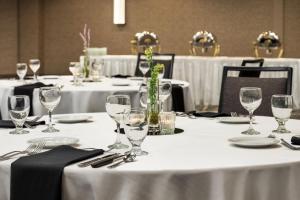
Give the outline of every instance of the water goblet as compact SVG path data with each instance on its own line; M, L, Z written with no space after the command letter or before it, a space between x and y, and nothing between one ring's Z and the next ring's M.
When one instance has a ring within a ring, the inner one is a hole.
M69 70L71 73L73 77L73 85L76 85L76 80L77 82L76 78L75 73L76 75L76 69L77 71L76 67L81 64L78 62L70 62L69 65Z
M249 112L250 122L250 124L248 130L242 132L242 134L251 135L261 134L257 131L253 128L253 114L255 110L259 107L262 101L262 93L261 88L253 87L244 87L240 89L240 102L243 107Z
M147 135L148 131L148 125L146 117L145 111L141 109L132 109L130 112L124 115L124 127L125 133L132 146L131 150L127 153L139 156L144 155L148 155L148 152L144 151L141 149L141 145Z
M30 59L29 62L29 66L32 71L34 74L34 81L37 82L37 77L36 73L40 67L40 60L38 59Z
M140 104L142 108L146 109L147 107L147 100L148 96L147 98L148 94L147 87L143 82L140 86L139 91Z
M93 81L101 81L102 70L104 65L104 60L102 59L96 59L92 62L91 67L91 74Z
M150 67L147 61L141 61L139 64L139 69L142 73L144 78L145 83L146 81L146 75L147 73L150 69Z
M15 125L16 126L15 130L8 132L11 134L25 134L30 132L28 131L23 129L23 125L25 121L28 116L30 107L30 101L28 96L22 95L17 95L15 96L9 96L8 99L8 108L10 117Z
M128 148L129 146L121 142L120 133L120 127L121 123L123 123L124 114L128 113L129 112L131 108L130 97L127 95L111 95L107 97L106 104L106 110L109 116L116 122L117 128L117 135L116 140L114 144L108 146L108 148L113 149L121 149Z
M56 86L52 86L54 87L41 87L39 91L39 98L41 103L48 111L49 116L49 120L48 127L44 130L42 132L50 133L55 132L59 132L59 130L53 127L52 120L52 113L55 108L59 103L61 99L61 91L60 87Z
M292 96L290 95L272 95L271 102L271 106L273 115L278 123L278 127L275 131L274 129L273 132L278 133L289 133L292 131L287 130L285 126L285 124L291 116L293 104Z
M161 103L161 111L163 111L163 107L165 100L167 100L170 95L172 90L172 86L171 81L163 81L165 82L161 82L159 86L159 99Z
M16 66L16 72L18 76L20 81L24 81L24 77L25 77L27 72L27 68L28 68L26 63L17 63Z

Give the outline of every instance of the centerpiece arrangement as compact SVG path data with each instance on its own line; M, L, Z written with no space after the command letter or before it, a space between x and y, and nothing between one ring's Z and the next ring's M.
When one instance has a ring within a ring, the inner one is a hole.
M91 32L90 28L87 27L87 24L85 24L83 32L80 32L79 34L83 41L83 51L84 55L83 64L83 73L85 78L89 78L90 71L89 66L90 65L89 60L88 52L87 50L90 46L90 36Z
M149 66L151 74L151 76L147 83L147 90L148 88L147 94L148 98L147 103L147 114L148 118L149 128L148 134L152 135L156 135L159 134L159 115L160 111L159 90L159 82L158 75L160 71L164 68L164 64L155 64L153 61L153 51L152 47L148 47L145 51L146 60Z

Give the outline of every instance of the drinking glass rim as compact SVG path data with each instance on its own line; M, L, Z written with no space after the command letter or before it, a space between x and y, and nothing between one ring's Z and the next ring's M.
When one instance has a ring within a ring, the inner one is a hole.
M280 94L275 94L271 96L273 97L271 98L276 97L292 97L290 98L294 97L292 95Z
M11 95L7 97L12 98L13 97L18 98L28 98L29 100L29 96L27 95Z
M261 90L261 88L257 87L241 87L240 90Z
M33 59L29 59L29 62L40 61L40 59L35 58Z
M26 65L27 67L27 63L17 63L16 66Z

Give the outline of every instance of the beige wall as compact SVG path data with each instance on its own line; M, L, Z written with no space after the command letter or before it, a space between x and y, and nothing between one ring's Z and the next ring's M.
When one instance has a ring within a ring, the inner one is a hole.
M104 46L108 47L109 54L130 54L130 41L134 33L145 30L150 30L156 32L160 38L163 52L174 52L179 55L188 54L189 47L188 42L196 31L206 29L217 35L221 48L221 54L228 56L252 56L251 44L260 32L267 30L273 30L280 34L285 47L285 57L300 57L300 50L298 46L300 37L300 5L299 0L238 0L157 0L126 0L126 26L117 26L112 23L113 0L0 0L0 13L0 27L5 27L0 33L0 52L6 51L6 56L0 60L1 73L15 72L13 67L16 61L26 61L32 57L40 57L43 63L42 73L51 74L59 74L68 73L68 63L78 59L82 49L82 42L78 34L86 22L92 30L92 46ZM9 37L9 40L2 38ZM19 32L17 29L19 23Z

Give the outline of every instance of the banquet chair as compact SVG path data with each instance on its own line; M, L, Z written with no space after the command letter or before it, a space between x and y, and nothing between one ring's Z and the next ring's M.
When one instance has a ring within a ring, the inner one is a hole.
M264 59L253 59L251 60L243 60L241 66L247 66L248 63L249 65L250 66L257 66L262 67L264 62ZM260 76L260 72L258 71L242 71L239 73L239 77L258 77Z
M153 59L154 65L157 64L164 64L165 68L164 70L165 70L163 78L168 79L172 79L173 72L173 68L175 56L175 54L170 53L162 54L154 53L153 55ZM139 65L141 61L146 61L145 56L145 54L141 53L138 54L136 69L135 72L135 76L139 77L143 77L143 75L139 68ZM150 70L146 73L146 77L150 77Z
M242 67L230 67L226 66L223 70L222 84L221 89L218 113L225 113L230 114L231 112L235 112L239 114L248 114L248 112L244 109L240 103L239 92L241 87L258 87L262 89L262 102L261 104L254 113L255 115L272 116L271 105L271 98L273 94L286 94L290 95L292 91L292 79L293 69L290 67L252 67L248 68ZM262 73L261 77L235 77L231 76L232 72L243 72L241 71L252 72L257 72Z

